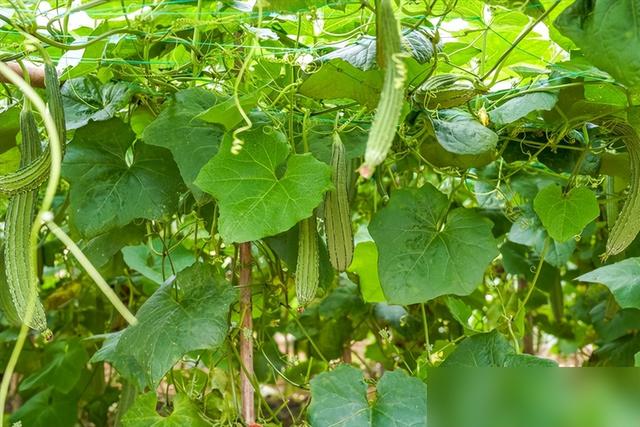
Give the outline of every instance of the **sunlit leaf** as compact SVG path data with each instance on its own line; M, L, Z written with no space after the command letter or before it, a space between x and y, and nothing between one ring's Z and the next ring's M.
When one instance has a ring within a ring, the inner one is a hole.
M290 154L290 148L282 133L263 127L259 127L240 135L245 141L242 149L238 155L231 153L231 137L225 139L218 154L204 166L195 183L202 189L215 197L220 205L220 233L226 242L242 242L256 240L283 232L289 229L302 219L309 217L322 200L323 193L331 188L330 173L329 166L315 159L309 154Z

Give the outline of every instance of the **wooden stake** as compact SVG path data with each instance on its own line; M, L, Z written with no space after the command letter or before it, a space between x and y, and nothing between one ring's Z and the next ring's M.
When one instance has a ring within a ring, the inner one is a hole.
M240 311L241 315L240 346L240 357L242 365L240 372L241 398L242 407L241 414L244 421L247 426L255 425L255 391L251 379L254 373L253 364L253 342L252 311L251 266L252 267L251 242L240 243L240 258L239 263L241 268L239 281L240 291Z

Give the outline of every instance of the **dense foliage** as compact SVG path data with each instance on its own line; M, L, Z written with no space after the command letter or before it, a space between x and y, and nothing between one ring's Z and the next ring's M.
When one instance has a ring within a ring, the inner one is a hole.
M375 0L270 0L4 1L0 1L0 61L39 65L51 58L59 73L66 131L62 177L37 243L40 296L52 338L31 330L12 376L3 375L5 421L30 427L125 426L285 425L344 426L426 425L429 372L433 367L630 366L640 362L640 208L640 117L637 105L640 82L640 1L634 0ZM0 173L6 175L29 163L26 132L20 130L20 113L28 98L18 86L3 82L0 117ZM20 338L10 273L4 263L0 285L12 292L1 298L0 366L5 367ZM95 285L96 274L77 261L73 241L138 321L131 325ZM7 226L18 220L14 210L17 195L2 198ZM52 141L42 110L36 114L42 143ZM255 420L243 389L248 384L255 388ZM52 109L51 88L37 90ZM5 226L4 247L10 247L12 228Z

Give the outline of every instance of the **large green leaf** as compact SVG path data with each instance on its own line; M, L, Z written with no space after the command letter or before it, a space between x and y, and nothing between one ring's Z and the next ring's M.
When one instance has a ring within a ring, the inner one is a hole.
M167 108L162 111L154 121L145 128L143 136L145 143L166 148L170 150L180 170L181 176L199 201L203 200L201 191L193 183L201 168L217 153L220 142L224 133L224 129L221 125L213 123L200 117L205 112L218 104L219 98L211 92L200 88L193 88L177 92Z
M72 427L76 425L77 411L77 399L55 391L53 387L49 387L29 398L26 402L22 404L18 410L11 415L11 423L21 422L23 427Z
M379 427L386 426L409 427L426 426L427 414L427 386L416 378L411 377L402 371L387 371L377 384L377 400L371 409L367 400L367 386L360 370L347 365L341 365L333 371L320 374L311 380L312 401L309 410L309 422L314 427Z
M116 118L103 122L92 122L77 131L67 151L63 165L63 176L71 183L71 219L84 237L92 237L114 228L124 226L136 218L159 219L175 211L179 193L183 188L183 184L169 150L138 142L133 146L135 135L128 125ZM133 152L132 159L128 158L129 149Z
M586 58L599 68L607 72L621 82L629 86L640 86L640 32L636 30L640 27L640 3L636 0L576 0L573 4L566 8L553 24L564 35L570 38L577 46L581 48Z
M428 183L420 189L401 189L392 194L389 205L376 214L368 228L378 248L380 281L387 300L395 304L413 304L427 301L446 294L468 295L482 282L485 269L498 253L496 242L491 233L491 223L476 213L463 208L458 208L448 212L448 198Z
M340 59L335 59L325 63L316 71L305 79L298 89L298 93L316 99L325 100L351 98L373 110L377 105L382 86L383 76L381 70L373 70L363 71Z
M477 155L489 152L495 149L499 137L491 130L485 127L470 114L461 110L454 110L452 109L439 111L437 117L432 118L433 124L433 128L438 141L446 151L457 154L466 155Z
M499 137L492 131L481 124L470 114L460 110L449 109L439 111L436 117L430 117L423 113L416 118L414 130L421 135L420 151L423 157L435 166L440 167L450 166L466 169L473 167L480 167L491 163L496 157L496 145Z
M231 154L231 137L225 138L219 153L205 165L196 180L198 186L218 200L220 208L220 233L226 242L242 242L256 240L288 230L299 221L310 216L315 208L321 203L324 192L331 188L330 173L329 166L317 160L309 154L290 154L290 148L283 134L267 127L258 127L240 135L245 141L242 149L238 155Z
M619 305L624 308L633 308L640 309L640 258L630 258L613 264L604 266L585 274L579 276L576 280L593 283L600 283L608 287L613 294Z
M107 231L83 242L80 246L83 252L95 267L101 267L111 260L113 256L125 246L134 244L142 240L146 231L144 227L132 223L123 227Z
M88 358L87 352L79 339L58 340L45 348L45 363L40 370L25 378L20 385L20 391L26 391L40 385L52 386L58 391L66 394L70 392L79 380Z
M538 17L544 13L545 11L544 5L538 0L484 0L485 3L495 6L499 6L511 9L521 10L528 15L535 17Z
M506 338L495 330L488 333L478 334L468 338L458 345L453 353L448 356L446 360L442 363L441 367L462 367L466 368L473 367L553 367L557 366L556 362L546 359L539 358L529 355L517 354L511 346Z
M240 110L238 110L234 97L232 96L222 100L196 116L196 118L208 123L213 123L221 125L227 130L231 130L239 123L243 120ZM257 104L260 97L260 92L258 91L239 97L238 101L244 112L254 108Z
M341 365L331 372L320 374L311 380L312 400L309 409L309 420L312 426L317 427L329 426L342 427L357 427L370 425L370 411L366 396L367 386L360 370L346 365Z
M119 82L102 84L96 77L87 76L67 80L61 89L67 129L77 129L92 121L102 121L110 119L121 109L128 105L131 98L139 89L128 82Z
M123 417L121 421L123 427L206 427L212 425L204 419L199 410L197 405L191 401L187 395L180 393L175 396L173 402L173 411L168 417L160 416L156 410L157 402L157 397L155 391L139 395L132 406L128 410Z
M598 217L600 211L595 194L586 187L577 187L570 190L567 194L563 194L560 185L550 185L539 192L534 200L534 208L550 237L560 242L564 242L581 234L585 226Z
M372 412L372 426L418 427L427 425L427 386L418 379L407 375L403 370L386 371L377 385L377 399Z
M159 253L165 254L165 251L159 239L155 239L149 243L154 248L153 253L147 244L143 243L138 245L129 246L122 248L123 259L130 268L137 271L147 278L158 284L162 284L173 272L177 273L192 265L195 261L193 252L180 245L171 249L164 256L156 255Z
M533 248L537 255L541 255L547 245L547 251L545 254L545 261L556 267L563 267L571 257L576 248L576 243L575 239L570 239L564 242L559 242L550 238L550 244L545 244L548 238L548 233L533 210L529 205L525 205L522 213L513 224L508 234L508 239L513 242Z
M130 326L108 338L101 349L93 355L92 362L103 361L110 361L121 375L135 382L142 388L146 386L155 387L170 368L185 354L191 351L203 349L215 349L224 341L228 328L228 314L229 308L236 298L236 292L232 286L219 276L214 267L206 264L198 263L184 270L177 275L175 283L164 284L143 304L136 316L139 322L136 326Z
M361 37L351 44L319 57L317 61L322 63L337 59L343 60L363 71L371 70L377 68L376 57L376 37L366 35ZM413 30L407 30L403 32L403 50L412 57L420 64L424 64L431 60L434 54L434 47L438 50L442 49L442 44L434 43L433 36L426 30L421 28Z
M557 101L557 95L546 92L539 92L522 95L509 100L489 112L489 117L493 123L500 126L514 122L519 119L524 117L533 111L546 110L551 110L555 105Z

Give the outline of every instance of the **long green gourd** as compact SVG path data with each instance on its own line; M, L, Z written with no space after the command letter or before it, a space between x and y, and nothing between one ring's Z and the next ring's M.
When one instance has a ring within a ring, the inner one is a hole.
M319 259L317 230L315 214L310 217L299 222L299 234L297 262L295 279L296 291L296 296L301 307L304 307L310 303L315 296L319 282Z
M15 172L0 176L0 194L11 196L37 189L42 183L48 179L49 171L51 163L51 156L49 148L48 148L36 156L29 162L25 164L21 163L20 168ZM60 85L54 65L49 61L45 63L45 89L48 108L56 125L64 154L66 134L63 102L60 90Z
M0 300L3 309L9 320L18 324L26 321L29 311L29 305L33 304L31 315L27 325L40 332L47 330L46 316L42 305L37 296L38 290L37 260L32 258L34 253L30 246L30 235L38 200L38 187L29 191L22 192L11 197L8 204L5 220L5 240L4 255L6 282L6 286L2 291L2 296ZM27 100L20 117L22 140L21 166L28 164L41 152L40 139L35 119Z
M353 235L348 195L348 181L345 148L338 133L334 133L333 137L331 165L332 169L332 178L335 189L326 193L324 204L324 221L329 257L334 268L339 271L345 271L351 263L354 249Z
M630 185L628 196L608 237L604 259L610 256L618 254L625 250L640 232L640 112L639 107L634 107L629 112L629 123L616 122L613 126L614 132L621 136L629 154L630 170Z
M25 323L32 328L49 336L44 309L37 295L38 289L37 260L31 246L31 232L38 200L38 188L48 178L51 161L51 154L48 147L43 153L36 121L27 100L20 116L20 123L22 138L22 147L20 167L17 172L0 177L0 192L10 196L5 218L5 244L3 250L4 266L2 287L0 291L0 305L9 321L16 324ZM57 128L58 137L64 150L66 136L64 110L57 73L52 63L48 59L45 65L45 89L47 97L47 107Z
M395 16L391 0L377 0L376 5L376 34L379 62L382 62L385 70L384 80L376 113L372 123L366 148L364 162L359 169L360 175L365 178L370 178L378 165L384 161L391 147L400 120L400 116L404 100L404 89L407 78L407 69L403 60L402 41L400 25Z

